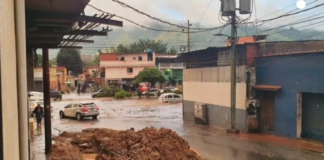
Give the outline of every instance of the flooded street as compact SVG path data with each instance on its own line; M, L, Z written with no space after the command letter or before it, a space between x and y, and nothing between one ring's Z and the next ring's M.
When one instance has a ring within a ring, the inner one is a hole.
M116 100L110 99L106 100L102 99L93 99L88 95L75 96L70 95L63 98L70 100L51 103L54 109L52 115L52 133L57 136L60 132L67 131L80 131L89 128L107 128L119 130L124 130L132 127L136 130L152 126L157 128L162 127L172 129L189 142L190 146L196 150L205 158L209 160L295 160L306 160L323 159L324 157L321 153L312 152L278 145L248 140L226 134L222 131L208 127L200 126L182 121L182 104L168 104L158 103L156 99L132 99ZM70 118L64 119L59 118L59 110L71 102L82 102L94 102L100 109L100 115L96 121L90 118L79 121ZM34 129L31 145L31 159L36 160L41 160L46 159L44 153L44 131Z

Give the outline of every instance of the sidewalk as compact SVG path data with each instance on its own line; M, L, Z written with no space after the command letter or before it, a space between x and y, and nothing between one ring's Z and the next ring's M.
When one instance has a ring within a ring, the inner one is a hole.
M280 145L285 145L283 146L298 148L306 150L313 151L317 152L324 153L324 143L313 141L302 139L293 139L282 137L275 136L271 135L263 134L246 134L243 133L239 134L235 134L234 136L245 139L249 140L266 142L275 144Z

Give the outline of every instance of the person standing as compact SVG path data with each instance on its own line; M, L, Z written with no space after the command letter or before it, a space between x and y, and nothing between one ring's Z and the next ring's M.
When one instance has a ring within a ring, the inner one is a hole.
M39 103L35 108L33 112L33 113L36 117L37 125L37 127L41 127L41 123L43 114L43 109L40 105Z

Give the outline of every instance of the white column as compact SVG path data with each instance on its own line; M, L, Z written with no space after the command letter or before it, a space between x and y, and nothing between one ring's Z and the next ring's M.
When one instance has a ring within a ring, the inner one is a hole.
M1 72L1 88L2 118L2 125L3 129L2 131L3 137L1 137L3 141L3 157L0 157L0 159L7 160L19 160L19 133L18 118L17 87L17 76L16 72L17 68L16 57L15 21L14 2L13 0L0 0L0 25L1 23L0 32L0 50Z
M15 27L16 31L16 39L17 71L17 75L18 97L18 102L19 124L19 140L20 156L20 160L29 160L29 155L28 132L28 116L27 95L27 73L26 66L27 68L26 43L26 36L25 29L26 31L25 22L25 0L15 0L15 17L16 23Z

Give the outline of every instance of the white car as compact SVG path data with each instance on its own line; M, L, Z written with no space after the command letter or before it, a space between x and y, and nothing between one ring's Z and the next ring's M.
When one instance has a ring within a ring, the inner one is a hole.
M64 107L64 109L61 109L59 113L61 118L70 117L78 119L76 120L81 120L85 117L91 117L96 120L99 114L99 107L97 106L93 103L72 103Z
M165 90L169 90L173 92L179 90L178 88L171 86L169 86L165 88Z
M160 91L160 94L164 93L164 90L160 89L153 88L149 90L151 91L148 93L154 94L158 94ZM149 92L146 91L144 92L142 92L142 94L146 94Z
M177 103L182 102L182 97L181 97L178 95L174 93L165 93L167 94L163 94L159 97L158 101L164 103Z

